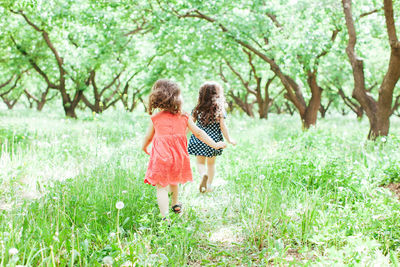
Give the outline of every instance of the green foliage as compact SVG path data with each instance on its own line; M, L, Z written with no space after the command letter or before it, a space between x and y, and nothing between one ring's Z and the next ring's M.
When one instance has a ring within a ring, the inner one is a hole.
M130 262L139 265L233 265L244 264L265 265L269 264L320 265L388 265L399 260L399 201L386 189L380 185L398 181L399 165L398 138L394 135L376 142L358 141L368 126L366 122L359 123L350 118L333 118L320 122L322 127L305 132L294 126L299 123L297 119L286 116L272 116L268 121L238 117L228 117L231 134L239 142L237 146L227 148L217 162L216 192L205 195L197 194L197 175L194 171L195 181L181 187L180 200L184 205L183 216L170 216L171 226L162 223L156 203L154 188L142 182L149 157L140 151L140 143L149 118L141 113L130 115L119 112L109 112L101 115L81 114L83 121L65 120L61 114L47 115L38 113L2 112L1 117L1 130L3 149L0 156L0 189L4 192L0 200L0 235L4 243L0 249L2 264L27 265L53 264L66 265L75 264L100 266L111 257L115 266ZM15 140L12 150L4 149L4 138ZM399 120L394 120L392 124L395 132L400 128ZM115 205L121 200L126 206L118 211ZM9 255L12 248L19 250L15 256Z
M30 68L10 97L15 98L22 94L24 88L38 97L48 87L42 76L33 69L30 61L36 62L54 84L59 78L58 65L51 50L44 41L41 33L33 29L18 12L22 11L32 23L49 33L49 37L55 48L63 59L68 92L73 96L75 90L82 90L91 103L95 98L93 86L87 82L92 70L96 71L96 81L99 88L103 88L122 72L116 84L107 89L102 97L102 101L111 97L116 100L122 100L122 89L118 89L118 84L123 85L130 81L129 94L132 103L136 101L133 94L141 98L147 94L153 82L159 78L166 77L179 81L187 92L193 92L206 80L216 80L227 87L226 93L231 91L245 99L246 90L232 73L224 66L224 72L228 81L224 84L219 74L219 66L228 59L241 74L249 73L249 66L238 40L254 47L275 61L285 73L295 80L303 88L307 88L307 71L316 69L318 73L318 83L324 91L322 101L323 106L332 101L332 106L341 111L344 106L336 91L341 88L349 97L353 88L351 70L345 52L347 37L342 7L339 1L311 2L307 0L239 1L140 1L100 1L21 0L17 1L2 1L0 8L0 82ZM358 54L365 60L366 88L376 85L370 94L376 95L388 62L389 50L381 1L357 1L353 7L357 34L359 41L356 48ZM270 65L253 55L258 74L264 79L272 76ZM213 23L196 17L184 17L196 9L217 22ZM270 95L274 98L282 89L282 83L276 79L270 89ZM285 105L284 93L273 100L276 105L284 109ZM302 89L305 100L310 100L310 90ZM334 30L340 31L334 43L331 39ZM227 33L222 31L219 23L226 27ZM251 103L255 98L251 96L246 100ZM255 84L252 80L249 87L254 88ZM374 10L369 16L362 15Z

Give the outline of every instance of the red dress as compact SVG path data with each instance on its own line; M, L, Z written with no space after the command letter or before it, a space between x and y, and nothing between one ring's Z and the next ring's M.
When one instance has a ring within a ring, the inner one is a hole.
M150 159L144 182L153 185L159 184L163 187L170 185L184 184L185 183L192 180L192 174L189 157L187 149L187 143L186 130L188 123L188 115L184 114L173 114L167 111L163 111L151 116L155 132L152 142L153 143L150 155Z

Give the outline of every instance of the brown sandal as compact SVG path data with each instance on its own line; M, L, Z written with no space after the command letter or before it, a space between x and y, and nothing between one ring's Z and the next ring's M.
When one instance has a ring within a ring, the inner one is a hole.
M172 207L172 211L176 214L178 214L182 212L182 206L181 204L177 204L173 206Z
M202 179L202 183L201 181L199 188L200 193L205 193L207 190L207 185L208 175L205 174Z

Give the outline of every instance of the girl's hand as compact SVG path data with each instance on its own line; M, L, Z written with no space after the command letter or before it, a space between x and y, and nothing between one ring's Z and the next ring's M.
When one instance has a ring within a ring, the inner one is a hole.
M147 146L146 148L142 148L142 149L146 154L150 156L150 154L147 149Z
M227 147L227 144L225 142L219 141L221 142L217 142L216 145L215 149L222 149Z
M227 142L234 146L238 143L234 140L232 139Z
M144 138L142 146L142 150L147 154L150 155L150 154L147 149L151 142L155 133L155 131L152 122L150 122L149 125L147 132Z

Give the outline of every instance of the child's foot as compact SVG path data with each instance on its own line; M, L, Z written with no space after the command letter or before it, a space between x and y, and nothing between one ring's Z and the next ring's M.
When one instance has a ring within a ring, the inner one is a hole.
M176 214L178 214L182 212L182 206L181 204L177 204L173 206L172 207L172 211Z
M200 184L199 189L200 193L205 193L207 189L207 185L208 175L204 174L206 175L203 175L202 182Z
M214 191L214 187L212 185L208 184L207 185L206 192L213 192Z

